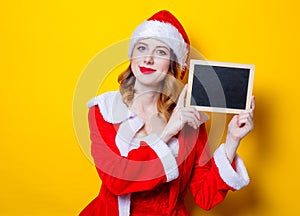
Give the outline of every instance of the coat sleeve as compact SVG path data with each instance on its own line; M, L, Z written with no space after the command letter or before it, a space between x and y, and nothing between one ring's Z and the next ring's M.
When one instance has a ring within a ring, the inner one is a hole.
M232 164L227 159L223 144L215 151L212 158L211 157L209 146L207 143L207 136L206 131L204 123L200 129L196 147L196 159L193 168L191 180L190 184L190 188L195 201L200 207L206 210L210 209L219 203L223 201L226 195L229 190L237 190L245 186L249 183L249 178L246 171L245 167L241 159L237 155Z
M102 115L98 106L94 106L90 108L88 116L90 130L91 148L92 154L96 167L98 173L103 183L114 195L121 195L139 191L149 190L161 183L170 181L178 177L178 169L176 161L171 151L166 144L154 135L149 137L140 143L140 147L130 151L127 157L121 156L119 150L116 145L115 140L117 129L115 125L104 120Z

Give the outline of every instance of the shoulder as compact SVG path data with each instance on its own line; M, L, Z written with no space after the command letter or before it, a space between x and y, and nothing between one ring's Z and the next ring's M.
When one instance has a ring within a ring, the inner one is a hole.
M117 91L109 91L111 92L107 92L99 95L91 99L87 102L87 107L90 108L94 106L99 105L99 103L111 103L113 102L113 98L120 96L121 97L120 93Z
M88 101L87 106L89 108L91 108L95 106L98 106L101 113L105 121L109 122L110 123L120 123L128 118L133 114L124 103L122 99L122 96L119 91L110 91L97 96L93 98Z

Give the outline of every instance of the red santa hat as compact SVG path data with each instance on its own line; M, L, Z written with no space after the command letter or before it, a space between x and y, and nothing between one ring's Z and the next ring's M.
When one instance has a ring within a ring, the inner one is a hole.
M187 65L187 61L189 53L190 46L190 42L186 33L183 27L176 17L166 10L163 10L158 12L138 26L133 33L130 41L128 54L131 59L132 52L135 45L140 39L150 38L154 38L159 40L163 42L167 45L172 49L176 56L181 69L184 69Z

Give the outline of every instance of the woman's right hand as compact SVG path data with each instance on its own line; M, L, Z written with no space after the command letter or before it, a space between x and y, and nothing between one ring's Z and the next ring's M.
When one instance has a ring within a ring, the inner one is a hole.
M174 136L187 124L195 129L199 128L200 124L200 115L198 111L193 107L185 107L184 104L185 98L187 91L187 85L185 85L182 91L179 96L176 107L175 108L172 114L161 135L162 140L166 143Z

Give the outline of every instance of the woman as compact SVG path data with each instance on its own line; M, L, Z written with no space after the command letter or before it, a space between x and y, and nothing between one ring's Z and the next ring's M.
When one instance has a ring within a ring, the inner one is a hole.
M119 76L120 90L115 92L108 92L89 101L89 121L92 145L92 153L97 170L102 182L100 193L79 215L84 216L94 216L98 215L121 216L147 216L162 215L179 216L190 215L184 204L184 198L186 191L190 189L196 203L204 209L209 210L224 199L228 190L237 190L247 185L250 181L242 160L235 154L241 139L253 129L253 119L254 99L252 103L252 109L233 117L229 124L226 142L218 147L211 159L207 139L205 126L206 116L190 107L184 107L184 103L187 87L181 87L176 77L184 72L189 52L189 40L183 28L177 19L169 11L160 11L139 26L133 33L129 47L130 67Z

